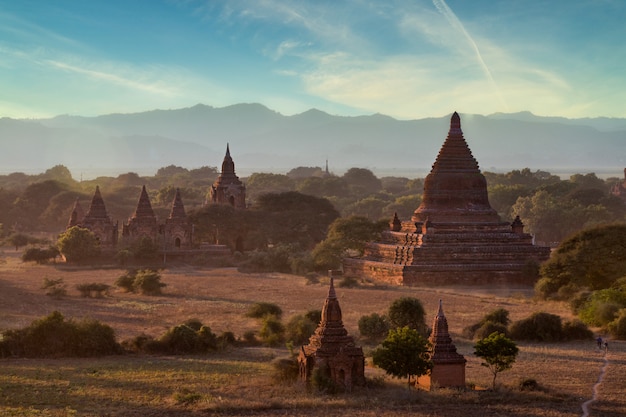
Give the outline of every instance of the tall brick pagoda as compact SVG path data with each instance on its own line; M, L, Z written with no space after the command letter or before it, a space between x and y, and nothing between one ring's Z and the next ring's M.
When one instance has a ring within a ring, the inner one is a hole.
M235 172L235 165L230 154L229 145L227 144L226 154L223 161L221 173L214 183L211 187L209 195L209 202L217 204L228 204L236 208L242 209L246 207L246 192L245 185L239 179Z
M156 216L152 208L148 194L145 185L142 188L138 202L134 214L128 219L128 223L123 225L122 236L127 243L131 243L140 240L145 237L149 238L155 243L157 243L159 228Z
M364 355L361 347L356 346L352 337L348 335L342 321L342 314L334 287L333 278L331 274L328 295L321 313L321 320L316 330L309 340L309 344L301 347L298 359L301 381L309 381L314 369L319 369L327 374L334 383L348 391L354 386L361 386L365 384L364 367Z
M448 135L442 146L429 174L425 180L422 203L415 211L410 221L401 221L395 215L388 231L383 232L381 240L367 244L363 257L343 259L344 274L348 276L363 276L401 285L499 284L531 284L534 277L528 272L532 265L548 260L550 248L533 245L532 235L523 232L523 225L519 217L512 223L502 222L498 214L489 204L486 181L464 138L459 115L455 112L452 116Z
M106 249L114 247L117 243L118 239L118 225L116 221L115 225L107 213L105 204L100 192L99 186L96 186L95 192L87 212L81 220L78 220L79 213L77 213L76 222L74 225L88 229L94 233L100 244L101 248ZM76 203L73 209L78 210Z
M461 388L465 387L465 372L466 360L462 355L458 353L449 333L447 319L444 314L442 304L442 300L440 300L438 310L433 322L432 330L429 339L431 346L431 359L433 366L429 373L419 377L418 383L426 388L438 387L442 388L447 387L452 387Z

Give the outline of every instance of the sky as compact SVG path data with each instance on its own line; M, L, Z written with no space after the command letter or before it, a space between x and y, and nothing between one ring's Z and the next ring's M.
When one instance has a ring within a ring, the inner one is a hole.
M626 117L626 0L308 0L19 0L0 0L0 117L42 118L65 114L85 116L190 107L199 103L219 107L240 103L260 103L287 116L314 108L336 115L354 116L380 113L404 120L446 116L454 111L471 114L528 111L540 116L587 117Z

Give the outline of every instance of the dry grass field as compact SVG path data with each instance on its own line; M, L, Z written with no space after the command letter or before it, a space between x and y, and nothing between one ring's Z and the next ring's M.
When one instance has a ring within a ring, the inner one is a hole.
M272 381L272 359L287 355L287 349L237 348L203 356L147 356L128 355L81 359L0 359L0 416L201 416L205 415L296 416L495 416L581 416L583 403L592 398L594 387L603 370L603 380L597 387L597 400L589 404L589 416L626 416L626 342L611 341L609 354L605 358L592 341L556 344L519 343L520 354L512 369L498 375L499 388L495 391L481 389L469 390L408 391L403 382L386 377L379 369L367 366L366 375L373 383L352 393L330 396L311 393L299 384L284 386ZM259 330L257 321L243 316L251 304L260 301L276 303L283 309L285 323L291 315L322 307L328 288L324 279L318 284L308 284L305 278L283 274L242 274L231 268L214 269L179 266L163 270L164 294L156 297L124 293L113 287L107 297L96 299L81 297L75 286L80 283L103 283L111 285L124 270L69 267L63 264L43 266L21 263L18 252L5 247L0 254L0 331L25 326L57 309L67 318L94 318L115 328L118 341L129 339L142 333L158 337L168 328L192 318L199 319L217 334L231 330L237 337L250 330ZM413 296L421 300L431 319L441 298L454 342L467 360L467 382L479 388L491 386L491 375L473 355L472 343L461 336L462 329L495 308L507 308L513 321L537 311L547 311L568 319L572 316L565 304L535 301L530 288L405 288L363 283L359 288L336 288L346 328L368 352L373 348L358 340L357 322L360 317L373 312L384 313L392 301L403 296ZM44 278L62 278L67 285L68 295L60 299L50 298L41 288ZM534 378L543 388L539 391L520 391L517 387L520 380Z

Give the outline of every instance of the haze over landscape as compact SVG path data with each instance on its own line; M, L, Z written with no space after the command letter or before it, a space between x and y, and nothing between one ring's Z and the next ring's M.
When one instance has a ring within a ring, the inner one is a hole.
M331 169L339 173L352 166L368 167L380 175L421 176L427 172L447 132L449 113L459 111L468 142L484 171L529 168L569 173L576 171L620 176L626 161L622 144L626 136L625 28L626 4L619 1L574 1L538 2L436 0L375 2L186 1L86 2L0 1L0 78L3 82L0 109L1 175L15 171L39 172L57 164L67 164L75 177L119 174L130 170L150 175L161 166L175 164L191 168L205 165L218 166L228 141L239 170L244 176L254 171L281 172L299 165L321 167L328 158Z

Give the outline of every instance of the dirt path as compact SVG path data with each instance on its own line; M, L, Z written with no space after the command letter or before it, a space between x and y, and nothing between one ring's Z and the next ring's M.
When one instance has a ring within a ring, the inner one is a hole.
M588 400L582 404L582 409L583 413L581 417L589 417L589 405L597 400L599 387L603 380L607 369L609 364L609 356L608 351L603 356L604 360L603 365L600 371L597 382L594 385L592 391L592 398Z

